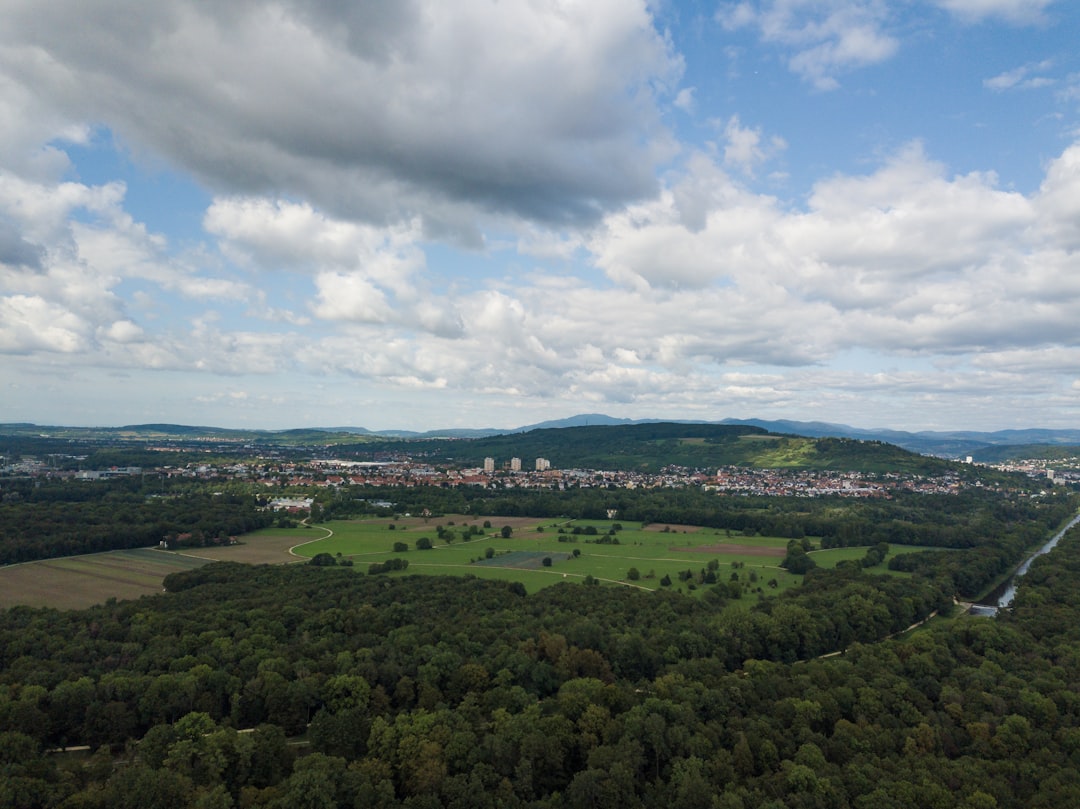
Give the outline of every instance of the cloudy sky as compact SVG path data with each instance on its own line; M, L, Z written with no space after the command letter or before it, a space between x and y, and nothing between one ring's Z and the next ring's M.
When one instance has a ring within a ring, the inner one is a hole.
M385 428L512 427L586 411L631 417L812 419L905 429L1077 427L1080 414L1080 3L1063 0L280 0L4 0L0 5L0 420L88 426L167 422L267 428L352 425Z

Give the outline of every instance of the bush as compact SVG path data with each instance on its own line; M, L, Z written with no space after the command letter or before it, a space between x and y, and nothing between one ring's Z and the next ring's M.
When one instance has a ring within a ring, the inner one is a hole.
M542 561L542 566L547 567L552 567L553 562L551 557L544 557Z
M631 567L627 573L627 580L632 581L638 581L641 576L640 571L635 567Z

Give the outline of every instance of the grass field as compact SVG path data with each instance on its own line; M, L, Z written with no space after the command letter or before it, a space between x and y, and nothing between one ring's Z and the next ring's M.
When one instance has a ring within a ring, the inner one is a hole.
M334 535L296 548L294 552L310 558L318 553L342 554L363 571L368 564L392 558L408 559L407 573L456 573L521 581L530 592L561 580L581 580L590 575L601 581L657 590L664 575L671 577L673 591L690 592L689 582L680 581L678 573L689 570L697 574L712 560L719 564L716 573L720 582L728 582L734 572L749 585L749 595L782 591L802 580L779 567L788 540L763 536L749 539L695 526L655 525L646 527L626 522L617 534L618 544L601 544L597 541L611 528L611 522L582 520L564 521L523 518L486 518L491 525L482 536L461 540L460 531L470 525L482 525L484 519L450 515L441 519L396 521L390 530L391 520L339 521L326 526ZM536 569L535 564L496 565L502 557L521 552L553 558L551 567ZM450 544L436 538L439 524L458 535ZM430 550L418 550L415 542L424 536L434 544ZM308 538L312 529L294 529L298 542ZM597 530L595 535L569 533L575 528ZM499 531L505 525L511 525L512 537L503 538ZM627 577L631 568L637 568L640 577L634 582ZM393 551L394 542L406 543L408 551ZM494 550L494 560L485 561L486 549ZM776 587L769 588L768 581L776 580ZM695 589L700 595L708 585Z
M128 599L162 592L162 578L171 573L201 566L208 561L152 549L133 549L47 560L0 568L0 607L22 605L68 609L81 609L111 598Z
M161 581L168 573L197 567L212 561L234 561L255 564L303 563L320 552L350 559L358 571L366 573L369 565L393 558L407 559L407 571L379 575L448 574L521 582L530 593L562 581L582 581L590 576L602 583L656 590L667 575L671 590L700 596L714 586L695 581L712 562L717 581L726 587L736 577L744 589L740 604L752 604L757 598L795 587L802 579L779 567L788 539L773 537L748 537L698 526L624 523L615 535L619 544L599 542L613 525L609 521L565 520L448 515L444 517L338 521L310 527L264 529L244 536L236 546L189 549L182 553L142 549L42 561L0 569L0 607L19 605L82 608L111 598L126 599L161 592ZM865 547L813 551L812 558L822 567L831 568L844 559L862 559ZM465 541L461 534L473 525L483 533ZM450 543L438 538L439 525L454 534ZM431 541L431 549L420 551L415 543L423 537ZM920 548L899 547L890 550L890 555ZM885 562L870 571L888 573ZM501 537L503 526L511 527L511 537ZM405 551L394 551L395 542L405 544ZM630 568L638 570L638 579L630 580ZM551 566L543 566L543 557L551 557Z

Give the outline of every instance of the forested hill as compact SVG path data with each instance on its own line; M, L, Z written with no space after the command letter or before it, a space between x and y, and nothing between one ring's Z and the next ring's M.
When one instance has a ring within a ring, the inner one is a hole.
M957 466L883 442L848 438L781 435L753 425L654 422L646 423L557 427L477 437L395 437L366 433L305 429L268 432L153 424L97 429L0 424L0 454L76 454L86 457L82 469L105 465L152 465L161 459L150 447L166 446L181 454L171 457L172 462L234 457L276 449L292 457L331 456L370 459L390 453L478 467L489 456L503 463L516 456L531 465L536 457L547 458L557 468L657 471L668 465L706 469L719 466L876 472L940 473Z
M837 438L806 438L773 434L754 426L669 423L587 426L548 429L470 440L444 440L381 442L356 446L358 452L393 449L437 459L480 465L485 457L494 457L501 463L515 456L530 464L535 457L548 458L556 468L571 468L655 471L669 465L707 469L720 466L858 471L935 473L957 468L955 464L912 453L889 444Z

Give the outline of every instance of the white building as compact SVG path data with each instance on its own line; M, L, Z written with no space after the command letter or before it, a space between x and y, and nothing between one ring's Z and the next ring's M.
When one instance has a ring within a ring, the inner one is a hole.
M540 458L538 457L535 462L535 471L546 471L550 469L551 465L549 460L545 458Z
M485 473L489 473L494 472L495 468L495 463L494 458L490 457L485 457L483 464L483 469Z
M512 457L510 463L510 470L513 472L520 472L522 467L522 463L520 457Z

